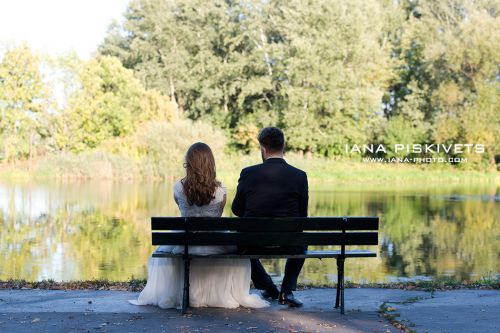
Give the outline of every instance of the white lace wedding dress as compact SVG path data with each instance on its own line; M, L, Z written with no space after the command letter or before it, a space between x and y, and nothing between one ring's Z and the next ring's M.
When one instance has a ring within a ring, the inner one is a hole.
M241 306L251 308L262 308L270 305L257 294L250 294L251 268L249 259L192 259L190 269L190 280L189 301L191 307L214 307L235 308ZM129 302L136 305L155 305L161 308L180 308L182 299L183 279L183 264L181 258L150 258L148 268L149 274L147 284L137 299ZM218 217L222 215L224 197L227 190L222 186L217 188L214 199L207 205L203 206L189 205L180 180L174 184L174 197L179 207L182 216L201 216ZM236 250L233 246L191 246L188 253L202 255L232 252ZM184 253L184 246L161 246L157 249L165 252Z

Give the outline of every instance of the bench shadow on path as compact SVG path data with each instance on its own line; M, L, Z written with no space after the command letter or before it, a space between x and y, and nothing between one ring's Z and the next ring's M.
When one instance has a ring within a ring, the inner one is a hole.
M274 302L270 308L260 309L248 309L244 308L232 309L210 308L191 308L186 315L182 316L178 311L166 310L171 324L177 323L177 328L202 329L210 329L215 332L253 331L258 332L333 332L399 332L385 319L379 316L376 311L347 310L345 315L340 315L339 309L311 309L306 306L300 309L289 308L278 305Z
M313 289L297 292L297 296L304 301L304 307L297 309L279 305L276 301L271 302L271 307L260 309L190 308L184 317L177 309L162 309L152 306L136 306L129 304L127 300L136 298L138 293L106 291L44 291L40 290L22 291L5 291L1 298L5 300L0 307L0 326L3 332L109 332L210 332L284 332L288 333L303 332L399 332L385 319L380 317L377 312L378 306L384 297L379 294L383 290L347 290L346 315L341 315L339 309L334 309L335 289Z

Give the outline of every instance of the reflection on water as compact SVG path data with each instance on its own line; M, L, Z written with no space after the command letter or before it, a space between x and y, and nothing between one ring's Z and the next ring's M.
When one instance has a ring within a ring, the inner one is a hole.
M113 280L125 280L132 277L143 278L147 276L147 259L152 251L149 220L151 216L179 216L172 198L171 185L161 183L101 182L0 184L0 279L17 278L32 280L52 279L57 280L78 280L102 278ZM487 274L497 275L500 270L500 207L498 187L494 186L459 187L430 185L423 189L378 189L358 187L343 187L328 191L315 191L311 189L309 211L311 216L346 216L377 215L381 217L381 232L377 258L351 259L347 261L347 278L356 282L377 282L419 277L450 276L461 279L477 278ZM301 275L302 282L329 283L336 280L335 261L311 259L307 261ZM284 269L283 259L264 262L270 272L280 277ZM230 201L235 193L229 192L225 216L229 216Z

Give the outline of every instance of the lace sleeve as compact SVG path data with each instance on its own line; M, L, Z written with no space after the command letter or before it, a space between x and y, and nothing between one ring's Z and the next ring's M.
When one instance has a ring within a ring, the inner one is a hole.
M173 187L173 194L174 200L181 210L181 206L185 205L184 204L184 197L182 184L180 180L176 182Z
M227 191L226 187L222 184L221 185L217 190L216 195L217 202L219 203L219 209L220 211L219 216L222 216L223 212L226 202L226 195Z

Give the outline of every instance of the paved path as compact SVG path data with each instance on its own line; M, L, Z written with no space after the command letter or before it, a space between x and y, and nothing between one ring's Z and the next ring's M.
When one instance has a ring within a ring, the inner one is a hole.
M271 308L254 310L244 309L219 309L215 308L193 309L184 317L175 309L165 310L154 307L139 307L128 304L127 300L135 298L138 293L114 291L58 291L36 290L0 290L0 332L137 332L288 332L399 332L384 319L379 317L377 311L384 301L396 313L402 314L399 319L418 332L500 332L500 291L479 291L467 290L439 292L431 296L429 292L363 288L361 289L346 289L346 315L341 317L337 310L332 309L335 293L334 289L312 289L295 293L306 303L302 309L292 309L273 303Z
M489 333L500 332L500 290L454 290L434 293L431 297L430 293L423 299L414 300L410 299L406 304L390 303L388 305L395 308L395 312L400 314L398 320L409 328L418 332L446 332Z

